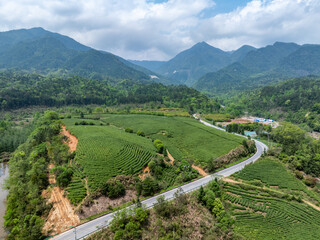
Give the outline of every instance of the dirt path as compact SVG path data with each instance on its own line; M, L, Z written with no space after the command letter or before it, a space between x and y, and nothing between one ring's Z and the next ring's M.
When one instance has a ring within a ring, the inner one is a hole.
M67 143L70 149L69 148L69 152L71 152L71 153L75 151L77 147L78 141L78 139L67 130L65 126L62 126L62 129L61 134L67 137L68 139L69 140L65 143Z
M167 155L170 160L170 164L173 165L175 160L171 154L169 153L168 149L166 149Z
M150 174L150 170L148 166L147 166L143 169L143 173L139 175L139 177L142 181L143 180L148 176L152 176Z
M317 210L320 211L320 207L319 207L312 203L308 201L303 199L303 202L307 204Z
M64 195L64 190L60 189L60 188L56 186L49 189L48 192L43 193L43 195L50 195L48 202L53 204L52 208L45 223L43 230L46 233L50 233L50 235L57 234L55 233L60 233L68 229L71 225L74 226L79 225L80 221L79 217L74 213L74 210L70 202ZM49 184L55 184L56 182L54 175L50 173L49 178ZM55 166L52 164L50 164L48 169L51 169Z
M233 183L237 184L238 182L238 184L243 182L239 181L238 181L228 178L222 178L222 180L226 182Z
M201 174L203 176L208 176L208 172L207 174L201 167L196 166L193 164L192 163L192 168L198 171L200 175Z

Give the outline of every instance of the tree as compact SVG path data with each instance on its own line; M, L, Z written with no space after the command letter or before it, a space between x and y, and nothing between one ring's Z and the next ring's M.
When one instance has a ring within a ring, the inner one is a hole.
M5 110L7 106L7 101L5 100L3 100L1 104L2 111L3 110Z
M200 187L197 197L198 201L198 202L204 204L204 200L205 192L203 186Z
M108 180L106 187L106 192L108 197L112 199L120 197L125 195L125 188L123 184L119 181L117 180L112 179Z
M214 200L214 204L213 204L214 206L212 210L212 212L216 217L220 215L220 214L224 209L224 207L220 199L221 198L217 198Z
M273 130L273 135L272 135L274 139L275 140L283 145L283 151L286 153L291 155L295 153L300 147L304 141L305 139L305 132L302 130L297 126L287 122L283 122L279 127Z

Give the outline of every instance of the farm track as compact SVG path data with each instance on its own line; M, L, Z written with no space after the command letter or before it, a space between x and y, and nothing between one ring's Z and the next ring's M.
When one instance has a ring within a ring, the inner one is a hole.
M72 225L75 226L79 224L80 220L78 216L74 212L74 210L70 202L64 195L64 190L63 190L56 186L50 188L50 198L48 201L53 204L53 206L49 213L48 217L44 226L44 231L47 232L51 229L51 234L61 233L67 229ZM54 175L50 173L49 178L49 184L54 185L56 182ZM55 166L50 163L49 170Z
M181 187L184 192L190 192L200 188L200 186L206 185L211 181L216 178L226 177L231 175L234 173L239 171L245 167L246 165L254 162L260 158L264 151L269 148L263 143L259 141L255 140L257 151L253 156L246 160L215 173L216 174L209 175L200 179L186 184ZM93 220L80 225L76 229L71 229L63 233L52 238L52 240L65 240L82 239L87 236L95 232L100 229L108 226L116 212L99 217ZM158 196L164 196L168 200L174 199L174 195L178 188L173 189L153 197L146 199L141 202L146 208L152 208L157 201ZM212 127L220 130L225 131L224 129L214 126L204 121L200 120L199 121L208 127ZM129 206L128 209L131 209L135 206ZM76 236L74 235L76 231ZM245 137L240 135L238 136Z
M66 129L66 126L62 126L62 129L61 134L67 137L68 139L69 140L65 143L69 146L69 150L71 153L74 152L77 148L78 143L78 139L73 135Z

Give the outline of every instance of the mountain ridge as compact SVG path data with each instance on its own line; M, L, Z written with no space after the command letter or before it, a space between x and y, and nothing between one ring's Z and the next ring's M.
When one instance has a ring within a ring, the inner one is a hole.
M0 69L5 70L16 70L42 74L62 74L67 76L76 75L103 80L108 80L113 79L116 83L117 79L130 79L141 83L148 82L152 82L148 74L146 69L137 68L125 60L121 61L118 56L111 53L99 51L84 45L67 36L51 32L39 27L35 28L13 30L5 32L0 32Z

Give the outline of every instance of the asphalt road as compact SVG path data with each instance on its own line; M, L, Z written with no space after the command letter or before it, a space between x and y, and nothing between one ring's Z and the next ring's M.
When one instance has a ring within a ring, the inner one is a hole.
M255 140L257 151L253 156L246 160L242 162L200 179L181 186L182 190L186 193L195 190L208 183L212 180L216 178L226 177L231 175L236 172L240 171L242 169L248 164L252 163L259 159L259 158L268 147L260 141ZM74 228L64 232L50 239L53 240L67 240L82 239L87 236L98 230L107 226L110 222L115 214L116 213L111 213L85 223ZM168 200L174 198L174 193L178 190L176 188L153 197L146 199L140 202L146 207L151 208L157 202L156 198L162 195ZM210 127L213 127L220 130L225 131L224 129L212 125L204 121L200 120L200 122ZM243 137L242 135L236 134L238 135ZM132 208L131 206L127 208Z

